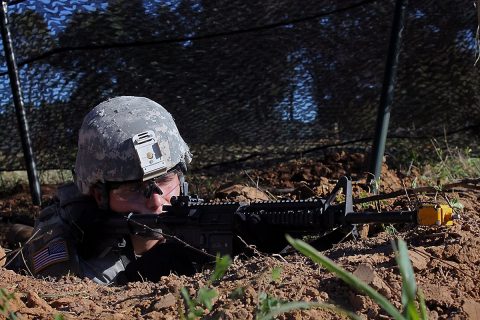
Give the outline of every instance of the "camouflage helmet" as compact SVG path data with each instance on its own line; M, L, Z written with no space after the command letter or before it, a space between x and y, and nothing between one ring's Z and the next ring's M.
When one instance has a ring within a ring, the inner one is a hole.
M104 101L91 110L85 117L79 132L78 149L75 166L77 187L84 194L88 194L92 185L99 182L116 182L138 180L147 180L161 175L181 163L185 165L191 161L191 155L188 147L180 135L173 118L167 110L157 103L145 97L121 96Z

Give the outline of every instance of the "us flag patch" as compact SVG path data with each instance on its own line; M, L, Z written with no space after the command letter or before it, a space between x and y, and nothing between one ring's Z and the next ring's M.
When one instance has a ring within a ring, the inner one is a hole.
M33 254L33 266L35 273L36 273L49 266L56 263L63 262L69 260L68 249L65 240L59 239L54 240L47 245Z

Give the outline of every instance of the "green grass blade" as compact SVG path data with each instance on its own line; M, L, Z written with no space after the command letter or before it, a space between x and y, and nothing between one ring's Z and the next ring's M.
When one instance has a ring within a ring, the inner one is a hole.
M420 320L420 316L416 307L415 303L409 301L405 309L406 317L409 320Z
M394 249L396 259L402 279L402 304L406 315L408 319L417 320L421 320L421 315L417 309L416 304L417 290L417 286L413 269L410 259L406 242L402 239L398 239L396 243L392 240L392 245Z
M303 254L324 267L329 271L334 273L347 284L360 291L366 294L371 298L390 315L395 319L404 319L403 315L382 295L380 294L367 284L350 273L338 266L331 260L324 256L310 245L298 239L294 239L288 235L286 235L287 241L296 249Z
M232 262L231 258L227 255L223 256L217 255L216 258L216 262L214 271L211 276L209 281L210 283L218 280L223 277L223 276L231 264Z
M424 295L421 289L418 289L417 294L419 302L420 307L420 311L421 319L423 320L427 320L428 318L427 310L425 300Z
M208 311L211 311L213 307L213 299L217 297L218 296L218 292L214 289L210 289L205 287L203 287L198 290L197 300L201 305L205 306Z
M195 305L190 297L190 296L186 288L184 287L182 287L181 290L181 294L184 299L186 303L189 308L194 308L195 306Z
M403 286L402 291L402 303L405 308L409 302L415 301L417 288L413 269L408 253L408 249L406 243L402 239L398 239L397 243L394 241L392 241L392 247L394 248L396 260L399 268L402 279Z

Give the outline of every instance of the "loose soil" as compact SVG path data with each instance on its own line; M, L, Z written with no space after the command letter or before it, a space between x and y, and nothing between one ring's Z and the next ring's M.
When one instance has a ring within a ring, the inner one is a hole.
M413 208L418 201L444 203L446 199L457 199L464 205L460 220L453 226L422 227L410 225L396 225L394 230L383 225L363 229L363 237L359 239L348 238L321 252L347 270L357 275L390 300L396 307L401 308L401 279L390 243L394 236L402 237L407 243L418 286L424 293L429 319L480 319L480 289L477 282L480 277L480 229L477 205L480 199L480 186L469 184L444 193L426 194L383 200L380 204L383 210ZM157 283L137 282L119 287L98 285L89 280L69 276L58 279L38 279L19 275L5 269L0 269L0 287L15 295L9 302L9 310L16 313L21 319L36 319L51 318L60 313L66 319L180 319L186 310L180 291L182 287L186 287L191 296L195 296L200 288L206 285L212 270L206 270L191 277L172 274L161 278ZM300 254L292 252L282 256L258 253L252 257L235 257L224 278L210 286L219 291L211 312L205 311L204 319L254 319L259 305L259 298L263 293L282 301L312 301L333 304L354 312L365 319L387 319L386 314L368 297L352 289L332 274ZM349 175L353 178L355 198L368 195L363 172L364 157L360 154L338 153L319 161L305 159L276 164L265 170L234 171L220 175L215 173L215 180L207 173L198 173L191 179L196 185L191 189L210 192L213 198L239 201L252 198L304 198L327 195L341 175ZM0 197L0 209L5 221L13 221L23 214L38 214L39 209L29 204L28 189L20 187ZM381 191L385 193L411 186L415 173L408 176L383 167ZM289 312L278 316L277 319L346 319L344 316L322 308ZM50 186L42 186L44 200L52 197L54 188ZM357 206L358 210L372 210L376 204ZM244 184L233 186L228 181L238 182L241 175ZM280 276L272 276L272 270L280 270Z

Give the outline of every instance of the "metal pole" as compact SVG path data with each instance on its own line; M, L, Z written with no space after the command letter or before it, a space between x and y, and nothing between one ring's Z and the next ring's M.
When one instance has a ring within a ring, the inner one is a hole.
M373 173L375 181L379 179L381 175L381 171L389 123L391 107L392 107L395 85L396 81L398 62L406 12L407 0L397 0L396 2L393 22L391 32L385 71L384 76L380 101L377 117L374 142L372 149L370 164L370 172ZM372 177L369 177L369 181L372 182ZM377 187L373 185L374 189Z
M33 204L37 205L41 205L41 191L37 173L36 166L31 145L27 120L22 97L17 65L14 54L11 36L8 23L8 16L7 1L3 0L0 10L0 24L6 63L7 65L9 77L16 113L19 128L21 137L22 147L26 164L29 183Z

